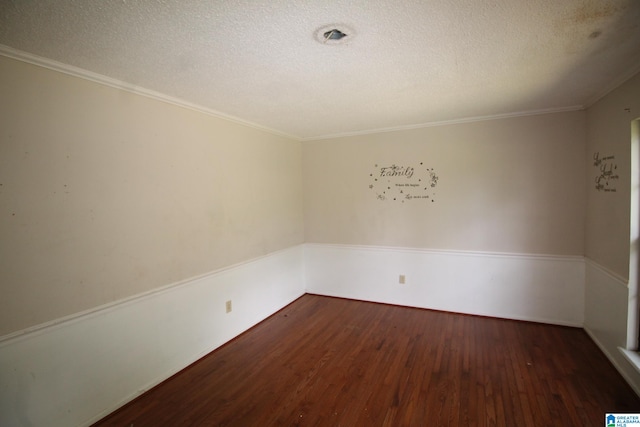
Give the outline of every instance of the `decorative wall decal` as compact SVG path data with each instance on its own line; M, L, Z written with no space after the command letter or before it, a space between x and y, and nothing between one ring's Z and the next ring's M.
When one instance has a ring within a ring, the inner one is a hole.
M435 201L435 187L437 186L439 178L433 168L424 167L423 161L418 165L398 165L394 164L381 166L377 164L374 165L375 171L369 174L372 181L368 188L373 191L378 200L386 200L404 203L408 201L420 199L433 202Z
M597 191L612 192L616 192L615 181L619 179L619 175L617 173L617 166L614 155L600 157L600 153L596 152L593 156L594 162L593 166L598 168L599 172L595 179L595 187Z

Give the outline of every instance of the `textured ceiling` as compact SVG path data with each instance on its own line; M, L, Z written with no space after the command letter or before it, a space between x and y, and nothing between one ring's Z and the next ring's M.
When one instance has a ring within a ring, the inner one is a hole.
M476 118L584 107L640 68L640 1L636 0L304 0L225 1L183 0L0 0L0 51L16 50L83 69L123 82L124 87L143 88L302 139ZM341 43L319 43L314 34L333 23L349 36Z

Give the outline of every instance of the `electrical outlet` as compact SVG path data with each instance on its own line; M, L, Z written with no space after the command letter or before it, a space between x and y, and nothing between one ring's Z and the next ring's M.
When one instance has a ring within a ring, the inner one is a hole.
M233 301L229 300L227 301L226 302L226 313L230 313L232 310L232 302Z
M399 275L399 284L405 284L406 282L406 280L405 275Z

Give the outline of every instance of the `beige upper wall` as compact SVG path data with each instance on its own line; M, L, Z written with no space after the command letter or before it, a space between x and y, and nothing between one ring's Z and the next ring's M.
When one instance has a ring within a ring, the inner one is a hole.
M630 121L640 115L640 75L633 78L588 110L428 128L301 143L206 115L10 59L0 56L0 265L0 336L303 242L303 192L306 241L459 250L578 255L584 254L623 277L628 274L629 168ZM417 165L421 162L439 176L432 199L398 203L376 199L371 176L387 165ZM615 155L620 177L615 194L595 191L592 154Z
M303 216L300 143L200 113L0 56L0 260L0 335L65 316L295 245L303 242Z
M640 75L639 73L590 107L587 112L587 211L585 255L599 264L624 278L628 278L629 268L630 179L631 175L631 124L634 119L640 118ZM610 181L610 186L616 188L615 193L596 190L595 180L601 173L599 167L594 165L593 157L594 153L600 153L600 158L614 156L615 158L608 161L608 168L617 166L613 173L620 178Z
M585 111L577 111L409 130L310 142L303 144L303 169L305 188L305 240L309 242L497 252L569 255L582 255L584 246L585 166ZM418 192L417 187L399 187L395 184L415 182L415 176L410 179L380 177L381 167L393 165L432 168L439 178L436 187L419 190L420 194L431 198L400 201L398 190L404 188ZM386 179L389 191L398 199L377 199Z

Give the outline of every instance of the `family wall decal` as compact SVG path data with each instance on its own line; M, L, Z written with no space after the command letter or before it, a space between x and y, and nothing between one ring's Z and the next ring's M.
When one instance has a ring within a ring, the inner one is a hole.
M617 171L618 167L614 155L600 157L600 153L596 152L593 156L594 161L593 166L598 168L598 173L595 177L595 188L597 191L608 192L616 192L616 182L619 178Z
M370 173L371 182L368 188L373 191L377 200L386 201L393 201L403 203L407 201L419 200L435 202L436 189L439 178L433 168L426 167L422 161L418 164L414 165L399 165L395 164L387 165L374 164L374 171Z

